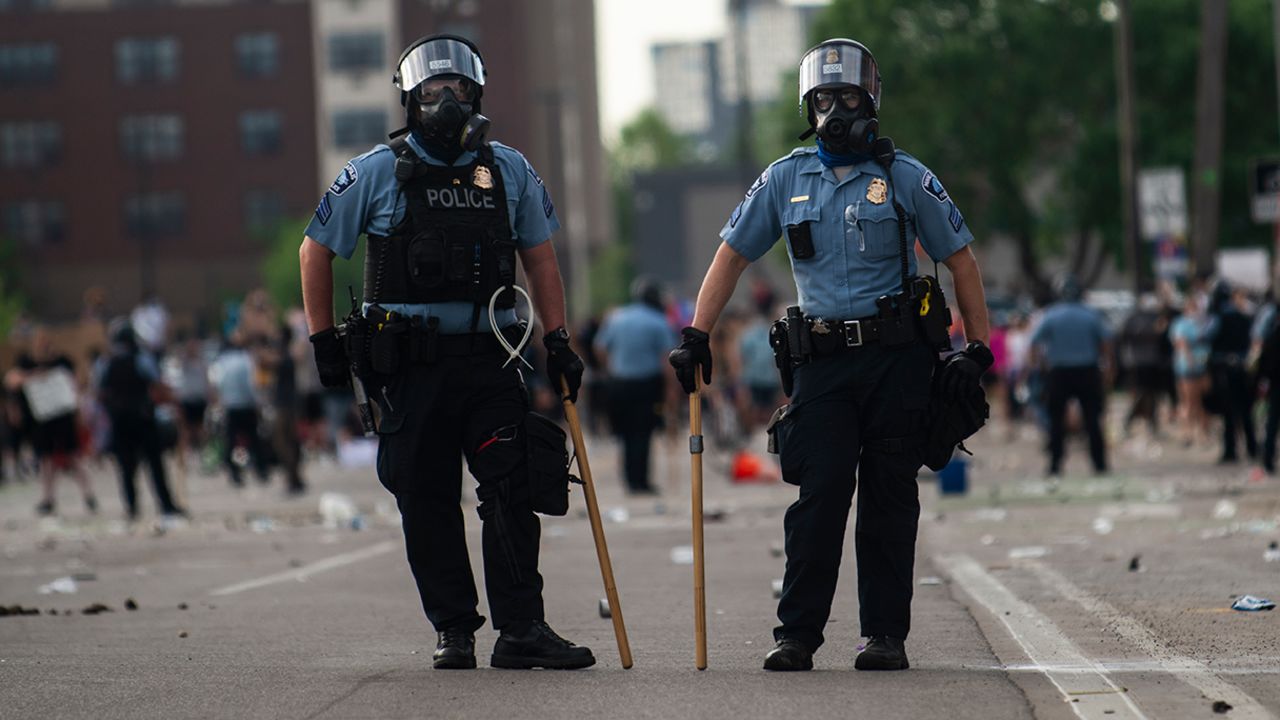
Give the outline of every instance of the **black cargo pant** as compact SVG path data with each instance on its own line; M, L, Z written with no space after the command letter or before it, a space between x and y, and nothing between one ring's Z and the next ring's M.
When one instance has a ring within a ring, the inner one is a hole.
M495 629L543 619L542 579L538 571L540 524L528 501L524 424L528 406L527 393L515 362L503 368L505 353L483 352L467 356L445 356L430 365L410 365L381 386L368 388L382 410L377 466L380 482L394 494L401 513L409 563L428 619L437 630L476 631L486 620L476 612L478 599L465 539L461 500L463 455L478 483L479 513L482 519L482 552L489 608Z
M132 519L138 516L136 478L137 471L142 460L147 463L156 500L161 514L175 514L180 512L173 499L169 488L161 450L159 432L154 418L133 413L111 413L109 417L111 425L111 449L117 460L120 471L121 488L127 516Z
M890 348L871 345L816 359L796 369L790 410L777 429L783 480L799 486L799 498L784 515L786 566L774 637L798 640L814 651L821 645L835 590L851 500L857 487L855 542L861 635L906 638L909 632L914 558L920 508L916 476L922 464L920 451L913 446L926 432L931 375L937 354L923 344L914 343Z
M655 490L650 481L650 456L652 436L661 418L658 407L662 400L663 382L661 375L649 378L615 380L610 384L609 395L611 426L622 443L624 474L628 491L635 493L647 493Z
M1095 366L1053 368L1049 371L1047 385L1047 406L1049 417L1049 472L1054 475L1060 472L1065 449L1067 403L1074 397L1079 401L1082 413L1082 421L1087 435L1091 459L1096 472L1104 472L1107 468L1105 441L1101 425L1104 401L1103 379L1100 370Z
M1222 461L1235 461L1238 457L1237 433L1243 434L1246 454L1250 459L1258 457L1258 450L1253 411L1255 386L1250 382L1246 369L1237 363L1211 363L1214 387L1220 398L1223 420Z

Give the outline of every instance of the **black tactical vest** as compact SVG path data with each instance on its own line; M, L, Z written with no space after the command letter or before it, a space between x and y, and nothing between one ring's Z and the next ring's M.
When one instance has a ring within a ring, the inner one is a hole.
M483 145L472 164L458 167L433 165L422 160L402 136L389 144L396 155L396 177L407 204L405 218L385 236L368 235L364 274L364 300L371 303L433 303L464 301L486 306L499 288L507 288L498 298L497 308L514 308L515 256L516 245L509 220L504 182L489 144Z

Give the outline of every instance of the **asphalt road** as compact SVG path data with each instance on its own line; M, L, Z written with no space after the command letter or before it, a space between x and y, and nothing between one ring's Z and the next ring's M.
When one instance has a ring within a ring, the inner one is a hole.
M596 613L602 587L580 494L567 518L544 519L542 563L549 621L562 635L594 649L599 664L586 671L503 671L485 667L495 634L486 628L478 637L479 670L446 672L429 669L435 634L423 618L403 554L395 507L369 471L313 462L310 494L289 501L276 485L234 493L221 476L191 476L184 481L193 522L163 529L151 521L124 526L109 467L94 471L103 512L86 517L69 481L59 489L59 519L35 519L33 484L0 487L0 605L38 608L40 615L0 617L0 716L7 718L431 718L564 717L1210 718L1215 701L1232 705L1227 718L1280 715L1280 613L1231 611L1235 594L1280 598L1280 564L1263 558L1268 543L1280 539L1280 481L1249 482L1247 467L1214 467L1212 451L1141 438L1116 443L1112 477L1084 476L1084 449L1075 446L1062 483L1044 481L1038 436L1031 430L1009 442L999 425L977 440L968 495L940 497L928 473L920 479L926 510L922 524L909 672L860 674L851 668L859 642L851 532L831 626L812 673L770 675L759 668L775 623L771 580L781 577L782 512L795 494L790 485L730 485L723 456L708 455L706 506L709 669L694 669L692 567L673 561L672 549L689 545L688 457L682 437L657 448L662 500L627 500L620 494L615 447L604 437L588 440L636 666L621 670L610 622ZM360 528L324 526L319 508L327 491L349 495L361 513ZM42 594L39 588L64 576L79 577L74 594ZM468 505L469 540L478 548L479 523ZM81 611L95 602L112 609L92 616Z

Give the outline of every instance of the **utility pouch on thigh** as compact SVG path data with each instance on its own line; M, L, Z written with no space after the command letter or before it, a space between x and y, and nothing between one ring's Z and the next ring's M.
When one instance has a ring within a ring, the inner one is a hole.
M934 471L939 471L949 463L957 447L967 454L971 454L962 442L984 426L989 416L989 408L983 389L979 386L960 399L940 396L936 389L930 401L930 425L927 439L922 448L922 459L925 465Z
M766 427L767 439L768 437L767 452L773 454L779 454L780 448L778 438L778 426L786 417L790 409L791 405L784 405L775 410Z
M562 516L567 515L569 502L569 483L580 481L569 473L570 456L567 447L567 435L561 427L550 419L533 412L528 412L525 421L528 482L531 506L534 511L545 515Z

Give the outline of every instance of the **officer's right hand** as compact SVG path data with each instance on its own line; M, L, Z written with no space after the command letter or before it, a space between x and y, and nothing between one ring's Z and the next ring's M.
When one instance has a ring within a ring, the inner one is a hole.
M692 327L687 327L682 330L682 342L669 355L669 362L675 369L677 378L685 392L692 394L696 389L696 376L698 367L701 367L703 384L710 384L712 374L712 358L709 346L709 334Z
M335 328L331 327L310 336L320 380L322 385L329 388L346 386L350 382L349 367L349 361L342 341Z

